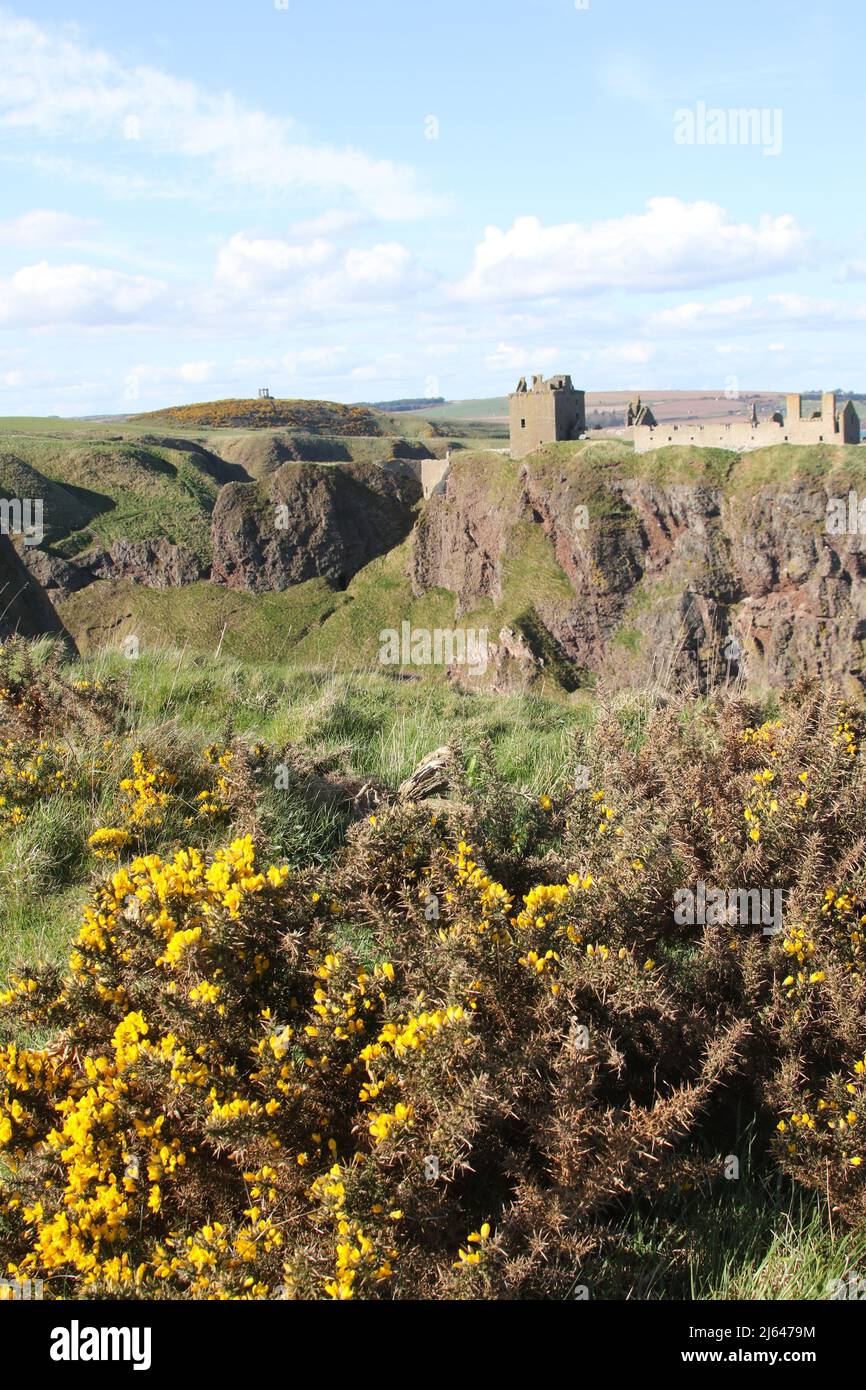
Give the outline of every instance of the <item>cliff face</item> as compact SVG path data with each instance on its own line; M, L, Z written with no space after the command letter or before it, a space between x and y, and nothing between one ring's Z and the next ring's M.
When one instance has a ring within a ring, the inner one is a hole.
M622 470L582 467L588 455L558 446L533 455L515 468L515 486L494 501L479 462L461 461L451 470L444 495L432 497L413 537L410 574L415 595L437 586L454 592L461 612L501 596L525 524L540 527L571 592L552 599L538 594L534 617L558 650L578 670L624 681L655 676L697 680L703 688L744 669L749 678L777 687L806 672L866 684L863 642L866 631L866 555L863 536L827 532L827 498L846 495L854 471L863 470L858 449L836 449L820 482L811 471L778 484L760 480L759 470L732 461L705 480L659 482L645 477L622 477Z
M16 633L29 639L47 635L64 637L71 644L71 640L41 585L30 573L6 535L0 535L0 640Z
M286 463L257 484L230 484L221 490L213 515L213 581L250 592L274 592L315 577L326 577L337 587L344 587L355 573L371 560L396 546L407 536L415 520L414 509L421 495L420 485L411 477L374 465L351 463L325 467L309 464Z
M322 648L339 659L350 631L354 658L376 660L378 629L408 620L487 628L498 647L493 663L498 687L543 677L571 688L598 676L613 683L692 680L704 689L741 672L758 685L781 686L805 673L866 687L866 544L856 525L835 530L827 523L829 499L866 496L866 450L856 446L764 450L741 456L721 451L677 448L636 456L618 441L611 440L548 445L517 462L494 452L456 453L445 484L424 502L419 459L329 463L271 458L258 476L221 486L213 510L211 572L189 546L164 539L119 541L70 561L31 548L25 556L30 575L6 541L6 628L47 632L59 626L44 592L55 598L76 632L108 614L107 629L140 610L136 590L183 588L208 575L215 587L253 594L280 593L312 579L324 579L355 613L354 626L339 602L296 622L320 627ZM174 633L170 594L159 609L167 635ZM115 589L122 590L122 613L107 612ZM365 567L390 554L385 572Z

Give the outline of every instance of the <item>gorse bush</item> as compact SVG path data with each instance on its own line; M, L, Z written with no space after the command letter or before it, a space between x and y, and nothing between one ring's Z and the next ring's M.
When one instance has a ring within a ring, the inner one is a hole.
M378 417L367 408L328 402L269 398L248 400L231 399L181 406L140 414L138 420L191 427L272 428L276 425L314 432L329 432L345 436L377 436L382 432Z
M470 768L456 767L447 800L407 803L392 795L349 827L335 853L300 864L281 860L256 809L274 796L270 754L225 743L210 750L206 806L217 805L222 847L178 845L163 817L177 786L161 783L156 762L131 770L133 802L144 801L148 847L117 839L115 864L100 864L66 968L34 967L15 974L2 995L0 1251L7 1276L44 1279L47 1296L254 1298L564 1297L616 1240L624 1199L669 1205L688 1192L723 1207L733 1168L829 1199L837 1224L862 1233L866 1208L866 1081L863 955L866 890L862 717L803 689L773 714L737 699L704 705L670 702L637 731L608 710L573 754L577 790L537 797L504 785L484 752ZM781 918L745 918L738 904L762 902L780 892ZM707 910L682 912L685 893Z

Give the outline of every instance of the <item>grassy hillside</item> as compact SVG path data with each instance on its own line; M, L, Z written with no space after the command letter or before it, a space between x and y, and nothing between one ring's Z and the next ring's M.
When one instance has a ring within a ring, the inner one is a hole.
M106 546L119 539L141 540L160 537L189 546L207 564L210 556L210 516L220 486L238 476L240 472L203 448L176 439L158 443L98 440L69 436L57 439L38 434L0 438L0 494L44 498L46 540L56 552L70 558L96 545Z
M638 454L627 439L607 438L598 440L570 441L542 446L530 456L533 472L556 474L566 466L574 469L590 498L603 492L619 479L633 479L656 484L660 487L682 484L702 484L715 487L730 496L749 496L760 486L785 487L795 482L826 488L832 496L866 480L866 448L853 445L777 445L743 453L721 449L673 445Z
M210 561L210 519L218 491L225 482L258 479L287 461L300 458L321 462L383 462L395 456L427 456L431 451L422 438L379 432L375 420L365 434L312 433L307 429L214 429L175 425L166 434L139 420L110 425L41 419L0 421L0 495L43 499L47 546L55 553L71 559L95 547L107 547L117 539L141 540L161 538L191 547L206 566Z
M326 433L346 435L374 435L380 432L378 414L366 408L322 401L268 399L246 400L231 399L171 407L156 411L141 413L132 418L144 423L197 428L257 428L292 427L315 433Z
M189 591L189 631L203 621L213 645L208 656L191 646L170 647L155 621L137 662L108 649L68 666L67 682L87 682L86 690L118 689L110 721L125 731L108 761L118 770L136 746L208 744L232 730L252 743L265 739L278 747L292 743L316 759L335 760L346 773L369 777L397 786L427 753L459 736L468 759L489 747L498 770L510 781L538 792L562 784L568 747L574 735L592 721L589 701L568 706L535 694L517 693L503 697L459 691L440 683L421 683L381 672L315 670L287 661L273 639L282 619L292 629L283 594L272 596L280 612L253 635L254 660L235 659L229 633L216 660L222 610L216 619L208 612L207 599L220 593L208 585L195 585ZM86 847L87 835L99 824L104 811L89 772L70 799L53 802L11 835L0 814L0 895L4 904L4 930L0 932L0 986L7 972L26 955L44 961L62 959L69 945L82 895L92 870ZM90 754L85 731L75 746L74 760L86 767ZM33 648L40 662L52 649L45 640ZM251 595L232 595L250 617Z
M44 497L48 544L54 552L69 559L122 538L137 540L163 538L191 547L206 566L211 560L211 514L220 487L227 481L262 478L298 455L326 462L378 462L396 455L440 454L445 442L383 434L346 436L285 429L205 429L163 434L132 424L120 435L92 425L90 432L34 420L0 432L0 495ZM376 669L380 631L405 621L429 627L458 625L457 598L445 589L414 597L407 573L409 542L362 569L344 590L331 590L321 580L299 585L282 594L256 597L201 582L185 589L155 591L134 583L101 581L74 594L59 605L60 616L85 652L115 645L132 632L149 647L176 645L207 654L221 642L227 656L260 660L275 650L288 659L324 666ZM745 454L676 446L636 455L628 441L611 438L546 445L528 460L534 474L554 485L565 471L594 518L619 517L629 525L615 486L625 478L666 486L701 483L719 489L738 504L745 504L763 486L824 486L834 495L866 490L866 451L850 446L774 447ZM489 627L493 640L503 625L514 626L539 602L569 601L572 591L539 527L526 523L513 529L503 564L503 596L498 606L486 601L459 615L459 626ZM488 500L478 506L493 516L514 505L519 487L517 467L505 454L475 447L458 454L456 467L475 472Z
M117 646L131 633L150 649L170 644L212 654L221 640L227 656L261 661L278 654L286 660L321 668L377 670L381 630L398 629L403 621L426 627L487 627L494 641L502 625L511 625L539 600L568 598L572 591L540 529L526 522L516 529L505 566L506 581L501 605L486 602L459 616L457 596L443 589L415 597L407 574L410 546L409 540L364 567L343 590L333 589L323 580L312 580L277 594L252 595L202 581L181 589L153 590L128 582L98 581L58 604L58 611L84 653L94 653L104 645ZM494 511L516 496L518 485L514 464L499 454L465 454L460 467L477 468Z

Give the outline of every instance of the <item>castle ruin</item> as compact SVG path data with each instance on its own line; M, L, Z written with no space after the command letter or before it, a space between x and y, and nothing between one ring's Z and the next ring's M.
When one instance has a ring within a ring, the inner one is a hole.
M750 419L707 423L658 423L649 407L638 399L627 406L627 429L637 454L672 445L687 445L743 452L781 443L800 445L829 444L861 444L860 418L851 400L838 410L835 392L822 393L820 407L804 418L800 394L787 394L784 415L778 411L761 420L753 403ZM519 459L546 443L582 438L586 432L585 392L574 388L571 376L559 374L547 381L540 375L533 376L531 387L523 377L509 399L509 414L511 457Z
M546 382L543 376L532 376L532 387L527 387L526 378L521 378L516 391L509 396L509 413L511 456L517 460L547 442L578 439L586 431L585 392L574 389L570 375L556 375Z
M782 443L801 445L828 444L861 444L860 418L850 399L838 412L835 392L824 392L821 398L821 406L808 417L803 418L801 395L787 394L784 417L779 411L760 421L753 403L750 420L711 423L659 424L653 420L633 418L630 406L629 421L635 452L640 453L671 445L693 445L743 452Z
M642 403L639 396L636 401L629 403L626 423L628 427L639 426L656 427L657 422L649 406Z

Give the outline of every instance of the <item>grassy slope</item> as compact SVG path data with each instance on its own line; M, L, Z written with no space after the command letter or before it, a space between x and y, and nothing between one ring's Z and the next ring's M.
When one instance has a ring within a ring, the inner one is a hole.
M439 423L453 421L471 422L488 420L498 417L508 420L508 398L503 396L491 398L447 402L441 405L405 413Z
M206 563L210 557L210 514L220 487L232 474L218 458L207 453L159 444L22 435L3 438L0 453L0 491L7 495L44 497L46 538L56 551L70 557L96 545L107 545L119 538L135 540L161 537L190 546Z
M128 681L128 693L119 714L127 732L112 755L122 776L133 748L187 740L196 750L225 735L228 724L253 741L262 739L280 748L292 742L320 756L336 755L344 770L397 786L429 751L458 737L467 758L488 741L502 775L539 793L558 786L574 732L590 725L590 704L569 706L535 695L490 696L460 692L442 684L400 680L382 673L341 673L305 669L282 663L272 648L268 660L243 663L232 659L225 643L219 660L164 646L147 648L135 663L106 652L77 664L73 675L91 680L119 674ZM86 836L104 820L85 775L76 794L48 800L17 829L0 835L0 900L3 904L3 929L0 933L0 980L22 959L60 960L66 953L93 864L86 850ZM73 738L82 769L91 757L86 741Z
M362 434L369 435L379 432L379 416L366 408L318 400L291 400L271 398L250 400L230 399L170 407L132 417L141 422L169 426L270 428L281 426L350 435Z
M130 583L102 581L76 593L57 607L85 654L105 645L116 646L132 632L146 648L157 649L167 643L213 654L225 629L222 650L227 655L262 661L277 655L296 664L349 669L376 669L382 631L408 621L415 626L489 628L492 641L502 626L511 623L538 599L567 599L572 591L539 527L523 522L516 529L506 567L506 581L501 604L485 602L458 617L456 596L442 589L414 598L408 576L409 541L372 562L354 577L345 591L331 590L324 580L309 581L278 594L256 596L203 582L181 589L157 591ZM510 461L497 454L467 454L465 465L482 469L491 510L515 501L518 489L516 473Z

